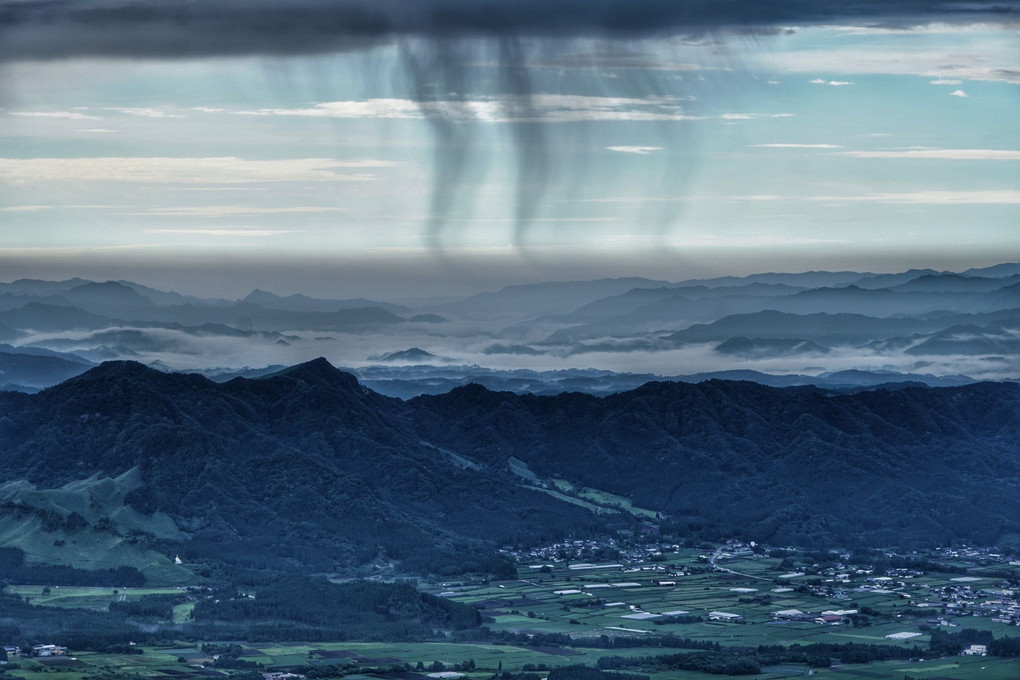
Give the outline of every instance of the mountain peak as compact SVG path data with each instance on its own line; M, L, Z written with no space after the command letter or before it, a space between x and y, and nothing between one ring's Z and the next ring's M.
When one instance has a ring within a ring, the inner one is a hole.
M108 312L116 313L126 308L147 308L153 306L152 301L132 288L115 281L108 281L100 283L92 282L83 284L60 294L71 303L91 311Z
M136 361L126 360L117 360L104 362L72 379L72 381L88 381L128 379L150 378L154 376L160 376L165 375L158 370Z
M369 356L369 360L386 362L407 361L426 361L438 358L437 355L417 347L411 347L411 348L380 355Z
M360 387L360 384L354 376L335 367L324 356L314 359L259 378L261 380L277 378L287 378L301 381L311 384L326 384L331 386Z
M104 282L88 282L73 288L66 292L70 294L110 294L119 295L132 298L142 298L142 296L133 289L117 281L108 281Z
M246 296L241 300L248 302L254 302L256 303L261 300L272 299L278 299L280 297L270 292L255 288Z

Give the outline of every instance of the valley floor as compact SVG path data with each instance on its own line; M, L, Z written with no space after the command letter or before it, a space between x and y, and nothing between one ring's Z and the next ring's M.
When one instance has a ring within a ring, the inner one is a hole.
M1014 680L1020 676L1020 658L933 652L934 638L965 643L970 637L1019 638L1016 587L1020 582L1020 564L991 550L945 551L910 556L875 553L870 566L845 553L771 551L740 544L695 550L655 544L616 550L611 546L579 540L520 555L517 580L418 583L420 590L480 609L484 629L453 631L433 641L233 642L238 668L223 669L209 643L222 646L231 642L193 639L158 645L145 644L120 655L69 650L68 656L25 658L11 656L7 677L28 680L185 680L210 677L254 679L257 673L294 672L312 677L385 678L464 677L479 680L503 674L532 673L543 679L558 667L577 665L615 669L659 680L720 678L721 674L663 667L660 656L692 656L826 644L829 667L787 662L759 666L749 677L772 679L809 676L821 680L979 679ZM126 589L12 586L8 590L47 607L104 609L116 602L181 591L173 588ZM892 657L860 664L840 661L850 643ZM174 606L174 624L187 622L194 603ZM583 560L595 551L611 559Z

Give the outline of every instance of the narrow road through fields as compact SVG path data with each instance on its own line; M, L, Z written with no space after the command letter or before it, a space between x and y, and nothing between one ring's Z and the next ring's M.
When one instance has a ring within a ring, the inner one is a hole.
M709 561L711 568L736 575L752 579L773 582L773 579L744 573L723 567L717 564L717 560L724 550L724 547L718 547L713 553Z

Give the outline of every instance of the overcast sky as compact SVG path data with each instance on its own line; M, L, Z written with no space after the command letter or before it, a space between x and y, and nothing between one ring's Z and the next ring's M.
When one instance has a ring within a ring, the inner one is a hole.
M0 0L0 276L127 278L191 293L240 296L257 286L286 294L401 296L492 289L512 282L636 275L672 280L757 271L951 269L1020 260L1020 19L1016 2L1001 3L995 16L971 10L967 3L884 3L740 2L698 3L681 0L508 1L252 2L213 0L193 6L167 2Z

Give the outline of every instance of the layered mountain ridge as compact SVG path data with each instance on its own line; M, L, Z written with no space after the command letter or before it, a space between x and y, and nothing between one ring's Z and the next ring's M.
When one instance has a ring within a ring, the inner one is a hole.
M652 379L679 379L741 370L767 384L812 384L824 387L864 387L883 375L890 381L940 385L959 381L1010 380L1020 377L1020 264L1004 264L960 273L921 269L893 274L858 272L771 273L672 282L631 277L516 285L454 299L427 298L387 301L345 296L280 295L257 289L240 299L198 298L126 281L16 281L0 284L0 343L0 388L36 391L107 360L135 360L165 371L199 372L219 380L324 356L349 370L378 391L403 398L439 393L477 380L497 389L546 394L574 390L600 394L624 391ZM866 376L863 382L837 383L828 378L833 374ZM45 364L26 353L42 349L52 353Z
M810 545L900 545L1016 541L1020 532L1020 385L981 383L948 388L909 387L840 394L811 387L773 388L753 383L713 380L697 384L656 382L606 398L571 392L547 397L491 391L476 385L405 401L382 396L320 358L263 377L216 383L197 375L161 373L133 362L109 362L39 394L0 393L0 460L8 477L50 489L99 475L113 477L132 471L139 484L123 497L133 516L172 518L174 531L104 530L167 555L273 570L328 571L395 562L414 572L483 560L500 546L532 544L572 535L614 535L617 531L652 530L682 539L741 537L765 542ZM7 502L0 516L33 523L32 509ZM59 507L58 530L73 533Z

